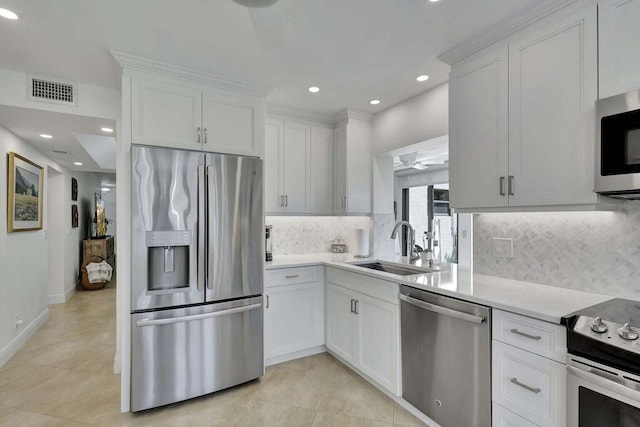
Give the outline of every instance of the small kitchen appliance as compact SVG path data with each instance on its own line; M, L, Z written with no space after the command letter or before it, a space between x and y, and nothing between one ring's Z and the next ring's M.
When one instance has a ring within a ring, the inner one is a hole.
M268 263L269 262L273 260L273 252L272 246L273 248L272 234L273 226L271 225L266 225L265 228L265 259Z
M622 299L612 299L564 317L562 321L567 327L568 364L567 369L567 427L640 426L640 342L638 338L640 330L640 302Z
M599 100L597 104L598 119L597 123L599 139L596 143L596 163L595 186L596 192L612 197L628 199L640 199L640 90L630 92Z

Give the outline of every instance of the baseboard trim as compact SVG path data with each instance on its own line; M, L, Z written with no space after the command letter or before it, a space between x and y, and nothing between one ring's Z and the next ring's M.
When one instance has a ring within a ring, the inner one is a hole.
M329 349L326 349L328 353L343 364L355 372L374 386L409 412L428 426L437 427L441 427L439 424L430 418L401 397L392 393L382 386L377 382L357 368L337 355Z
M63 293L50 295L48 297L48 304L62 304L67 302L76 291L79 282L74 282L74 284L70 287Z
M327 349L325 345L321 345L307 349L281 355L268 358L265 359L265 366L269 366L278 364L293 360L310 356L322 353L327 352Z
M5 346L0 352L0 367L2 367L34 334L49 318L49 309L47 308L28 325Z

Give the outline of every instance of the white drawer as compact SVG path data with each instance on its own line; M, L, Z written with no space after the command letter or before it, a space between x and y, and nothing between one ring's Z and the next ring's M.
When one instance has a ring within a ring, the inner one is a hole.
M500 342L493 340L492 369L492 396L494 402L541 427L563 427L566 423L566 369L565 365Z
M309 267L302 267L286 268L265 270L265 287L270 287L287 285L304 283L315 282L318 280L318 266L311 266Z
M327 277L326 281L378 299L391 303L395 305L399 305L398 295L399 291L398 284L366 275L347 271L337 268L327 268Z
M495 403L492 403L492 427L537 427L536 425L529 421L519 416Z
M550 358L562 363L566 363L566 328L562 326L515 314L494 309L493 314L492 327L493 339L524 349L542 356Z

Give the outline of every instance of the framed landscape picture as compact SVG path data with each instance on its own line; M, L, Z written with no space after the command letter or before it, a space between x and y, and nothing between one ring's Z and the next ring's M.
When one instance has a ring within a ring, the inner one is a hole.
M43 190L44 172L42 167L27 159L11 151L8 156L8 189L7 193L8 201L8 217L7 228L8 232L38 230L42 229L43 215Z

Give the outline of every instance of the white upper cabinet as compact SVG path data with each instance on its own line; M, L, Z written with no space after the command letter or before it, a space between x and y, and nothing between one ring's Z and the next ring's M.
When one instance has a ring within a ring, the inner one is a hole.
M265 123L265 142L264 165L264 184L265 198L264 207L266 213L282 213L284 203L282 195L283 147L284 122L281 120L267 119Z
M311 155L310 172L311 212L315 214L333 214L333 185L334 167L333 163L334 159L334 144L333 129L313 126L311 130Z
M175 81L167 78L133 77L132 81L131 101L132 143L251 156L259 157L264 121L263 102L256 97L228 92Z
M367 215L372 212L372 131L370 122L357 118L349 117L346 121L337 125L334 134L334 213L339 214L346 214Z
M334 200L333 206L335 214L346 214L347 210L347 193L347 134L346 122L344 124L337 126L334 131L334 190L333 194Z
M161 81L138 79L132 79L132 143L198 150L202 147L198 135L198 130L201 125L201 104L202 96L201 91L182 86L173 86Z
M595 103L597 96L597 11L595 5L571 16L557 20L534 33L524 30L510 38L508 44L500 49L488 49L453 65L450 88L451 98L451 205L461 211L508 210L512 208L543 209L560 206L572 207L596 205L600 199L594 191Z
M508 174L508 50L506 47L495 52L456 66L450 77L451 110L450 119L450 139L456 142L451 144L450 155L450 170L451 202L454 206L467 207L504 206L508 204L506 181Z
M283 164L283 179L284 213L310 213L310 166L311 158L310 154L311 144L311 126L285 121L284 125Z
M257 102L251 98L223 96L206 92L203 94L202 123L204 135L204 150L214 152L251 156L260 156L260 136L258 132L260 125L264 120L262 110Z
M598 2L599 48L599 98L605 98L640 88L640 0L607 0Z
M586 204L595 202L594 184L595 140L594 130L595 116L595 102L597 98L597 20L595 7L591 7L578 14L546 27L541 31L509 44L509 173L511 182L509 200L509 206L536 206L560 204Z
M265 133L265 211L269 214L331 214L333 210L333 129L284 119L270 118L266 120Z

